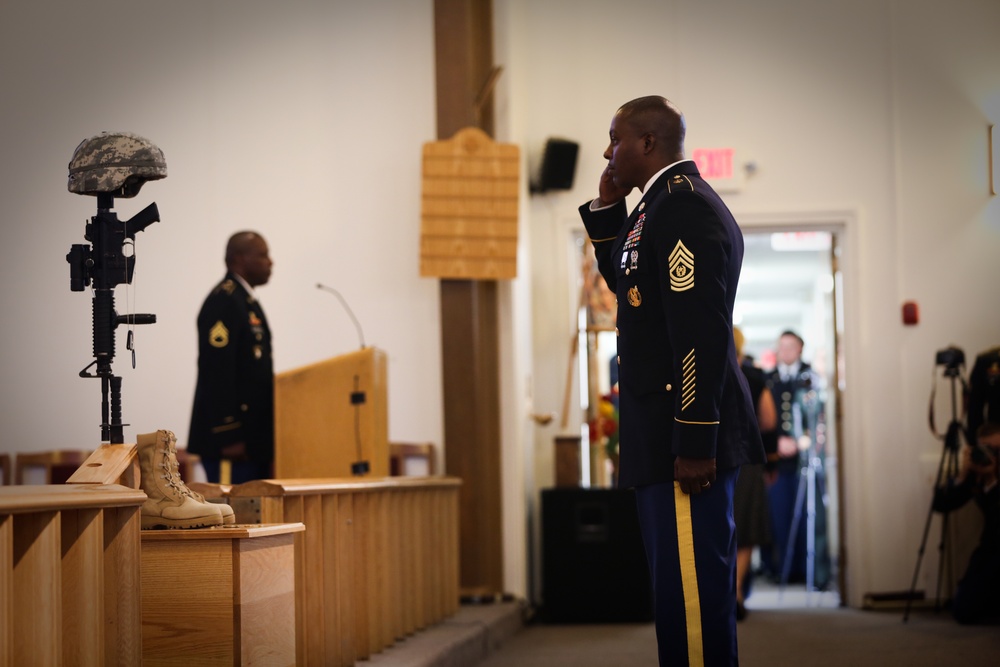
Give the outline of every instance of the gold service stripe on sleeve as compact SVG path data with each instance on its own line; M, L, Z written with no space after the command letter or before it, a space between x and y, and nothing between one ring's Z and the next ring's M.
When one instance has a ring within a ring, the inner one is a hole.
M690 496L681 491L679 482L674 481L675 507L680 569L685 612L689 667L703 667L704 661L699 594L694 551Z

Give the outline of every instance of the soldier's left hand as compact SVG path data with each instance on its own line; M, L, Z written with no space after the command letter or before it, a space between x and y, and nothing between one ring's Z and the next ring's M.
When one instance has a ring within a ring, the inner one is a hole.
M674 463L674 479L679 482L682 493L696 495L709 490L716 479L716 458L700 459L677 457Z

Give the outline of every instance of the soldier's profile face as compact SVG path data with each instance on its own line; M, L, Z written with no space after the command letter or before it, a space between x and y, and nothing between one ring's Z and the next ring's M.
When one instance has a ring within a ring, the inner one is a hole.
M616 113L611 122L609 133L609 144L603 156L608 160L614 184L620 188L642 187L644 183L638 181L639 164L642 153L642 139L630 123L620 113Z
M253 287L266 284L270 276L273 263L269 256L269 250L266 242L260 237L256 237L250 243L242 258L242 277Z

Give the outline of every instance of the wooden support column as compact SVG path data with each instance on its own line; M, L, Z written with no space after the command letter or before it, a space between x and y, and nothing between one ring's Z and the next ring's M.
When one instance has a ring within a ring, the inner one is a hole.
M496 281L442 280L440 285L442 342L445 460L446 475L462 478L460 497L460 582L463 594L495 594L503 591L500 444L498 306ZM435 0L436 87L438 139L448 139L464 127L477 127L493 137L494 123L492 95L477 102L493 73L492 27L492 0Z

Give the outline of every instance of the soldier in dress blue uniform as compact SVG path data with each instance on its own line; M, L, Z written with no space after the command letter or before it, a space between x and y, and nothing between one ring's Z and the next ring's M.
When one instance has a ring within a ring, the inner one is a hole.
M821 379L809 364L802 360L803 340L795 331L787 330L780 334L777 344L777 366L766 377L778 411L777 462L772 472L768 496L773 531L771 548L761 550L762 565L771 578L782 583L806 581L821 591L829 585L831 567L828 544L825 493L826 478L822 463L825 457L824 434L819 432L824 416ZM813 559L812 580L809 579L807 547L810 509L813 515ZM809 475L802 474L813 463L813 508L808 507L808 488L798 488L809 481ZM795 511L800 514L792 536ZM789 541L793 542L789 552Z
M245 231L234 234L229 240L226 250L227 275L206 298L197 320L199 344L198 374L187 450L200 456L209 482L219 482L220 459L231 460L231 482L235 484L250 480L271 477L274 454L274 380L270 331L263 311L253 289L267 283L271 273L272 263L265 240L255 232Z
M629 101L613 116L598 197L579 209L594 248L600 271L618 299L617 319L620 404L620 487L635 487L640 521L654 588L656 630L661 665L737 665L735 573L736 544L731 502L740 465L765 459L747 382L737 363L732 327L732 314L743 255L743 237L727 206L701 177L693 161L683 159L684 116L665 98L654 96ZM624 196L639 187L643 197L629 215Z

